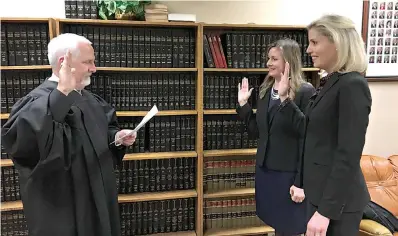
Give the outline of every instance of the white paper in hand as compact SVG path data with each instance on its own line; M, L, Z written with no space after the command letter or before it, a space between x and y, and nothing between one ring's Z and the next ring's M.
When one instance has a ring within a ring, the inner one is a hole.
M112 144L127 136L128 136L135 132L139 132L137 131L143 126L154 116L158 113L158 110L155 104L151 109L145 116L142 120L134 130L121 137L120 137L110 144Z

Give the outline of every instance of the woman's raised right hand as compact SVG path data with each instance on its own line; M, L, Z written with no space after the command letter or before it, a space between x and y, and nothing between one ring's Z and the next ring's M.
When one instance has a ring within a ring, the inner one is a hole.
M250 97L253 90L253 88L252 87L249 91L249 86L248 79L244 77L242 80L242 84L240 83L239 82L238 89L238 101L240 105L240 106L244 106L247 102Z

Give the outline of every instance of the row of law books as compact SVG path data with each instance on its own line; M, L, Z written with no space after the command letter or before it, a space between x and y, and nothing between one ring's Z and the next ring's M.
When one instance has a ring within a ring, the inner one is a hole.
M113 26L87 25L66 24L63 27L63 33L73 33L84 36L93 43L96 60L98 61L97 66L104 67L130 67L153 68L195 68L195 63L196 41L194 29L184 28L149 27Z
M204 79L204 109L236 109L238 105L238 87L239 83L242 84L242 80L245 76L249 81L249 87L253 89L252 94L247 102L252 106L253 109L257 108L257 103L259 92L259 88L265 76L259 75L250 75L238 73L210 73L212 74L206 73Z
M205 151L206 150L237 149L248 148L257 148L257 138L251 135L250 135L244 122L240 120L237 115L206 115L203 122L204 130L203 142Z
M48 65L47 46L49 40L48 23L20 23L2 22L1 25L1 66L30 65Z
M210 32L205 34L203 38L204 52L206 66L210 68L267 68L268 52L268 46L275 41L279 39L287 38L295 40L299 45L301 52L301 59L304 67L311 67L313 66L311 58L306 52L308 45L307 34L305 30L281 30L277 31L265 30L259 31L236 31L223 33L223 34Z
M98 11L97 2L96 0L66 0L64 1L65 5L65 18L84 19L97 19L98 15Z
M257 217L256 212L256 202L253 197L249 198L236 197L229 199L218 199L206 200L204 206L204 221L205 229L240 228L250 227L257 226L264 226L264 223Z
M254 188L255 178L255 159L251 156L247 157L239 156L230 156L226 158L216 157L207 157L204 163L203 181L204 191L209 193L218 191L222 190L226 190L244 188Z
M192 158L172 158L168 159L157 159L147 160L127 161L123 161L120 167L116 168L115 170L117 186L119 194L128 194L142 192L155 192L179 190L195 189L196 177L196 159Z
M137 235L143 235L161 233L168 233L182 231L191 231L195 230L196 206L194 198L187 198L183 199L177 199L142 202L126 203L120 204L121 226L122 236Z
M18 170L13 166L8 166L4 167L1 167L1 202L14 201L21 200L19 177Z
M99 71L91 76L91 84L86 88L103 98L113 106L116 110L125 111L150 110L155 104L161 110L191 110L195 109L196 83L196 75L192 73L160 72L153 73L149 72L132 73L124 72L105 72Z

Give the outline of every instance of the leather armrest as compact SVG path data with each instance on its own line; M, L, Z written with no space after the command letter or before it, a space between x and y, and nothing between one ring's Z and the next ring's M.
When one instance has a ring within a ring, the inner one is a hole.
M391 232L384 226L372 220L366 219L360 221L360 235L379 236L392 236Z

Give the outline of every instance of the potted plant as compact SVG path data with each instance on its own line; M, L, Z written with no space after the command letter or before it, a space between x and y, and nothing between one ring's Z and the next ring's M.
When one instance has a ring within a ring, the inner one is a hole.
M133 0L121 0L117 1L111 0L96 0L98 8L98 14L101 19L106 20L141 20L139 21L145 20L145 5L151 4L151 1Z

